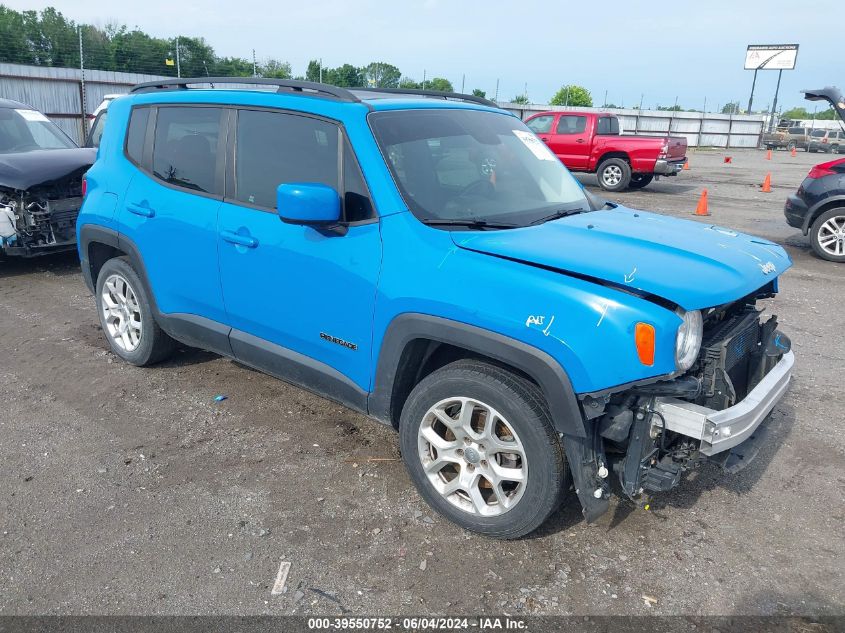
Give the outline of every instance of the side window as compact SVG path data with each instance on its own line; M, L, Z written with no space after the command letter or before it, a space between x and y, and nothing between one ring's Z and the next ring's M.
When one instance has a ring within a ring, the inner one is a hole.
M91 128L86 146L91 147L99 147L106 121L108 110L104 110L96 117Z
M344 141L343 172L344 200L344 219L348 222L356 222L370 219L375 216L367 188L359 165L348 141Z
M126 153L129 158L137 164L141 164L142 162L146 131L151 109L147 107L142 108L134 108L131 113L127 134L126 143Z
M586 117L574 115L562 115L559 120L556 130L557 134L578 134L583 133L586 127Z
M597 128L596 135L618 135L620 132L618 119L615 117L599 117L597 123Z
M272 209L276 207L276 188L284 183L321 183L339 190L339 128L334 124L310 117L266 111L241 110L238 114L236 141L235 180L235 199L244 202Z
M198 191L209 193L220 193L215 182L218 142L222 109L218 108L167 106L158 108L153 153L153 174L165 182Z
M549 133L554 118L553 115L542 115L544 116L539 116L527 122L527 126L534 132L537 134L545 133Z

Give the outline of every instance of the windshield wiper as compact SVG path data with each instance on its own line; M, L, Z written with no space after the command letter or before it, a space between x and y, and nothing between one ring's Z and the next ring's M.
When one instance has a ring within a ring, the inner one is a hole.
M587 209L578 208L576 209L559 210L547 216L542 217L530 223L529 225L537 225L571 215L586 212Z
M429 219L423 220L423 223L430 226L459 226L471 228L488 229L497 229L518 228L523 225L509 223L493 222L481 219L471 219Z

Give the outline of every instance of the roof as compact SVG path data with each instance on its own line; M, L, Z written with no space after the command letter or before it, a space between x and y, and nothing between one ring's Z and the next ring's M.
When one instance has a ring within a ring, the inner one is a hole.
M474 106L488 109L499 110L496 104L482 97L457 93L426 90L390 88L343 88L321 83L293 80L252 77L200 77L196 78L171 78L136 85L131 91L132 95L176 93L183 97L193 95L185 100L190 102L209 101L217 102L218 98L208 99L208 92L227 92L231 98L233 92L247 95L266 94L302 97L340 104L363 104L370 110L381 110L405 108L420 108L453 107L457 104L461 107ZM197 99L196 94L204 95Z
M4 99L0 98L0 108L28 109L35 109L30 106L26 104L16 101L8 99Z

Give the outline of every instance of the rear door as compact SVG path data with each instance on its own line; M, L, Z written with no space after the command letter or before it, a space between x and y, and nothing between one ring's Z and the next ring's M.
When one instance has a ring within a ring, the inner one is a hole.
M140 251L158 308L161 312L180 316L193 315L223 323L225 319L217 265L217 215L222 200L225 135L221 131L222 107L168 106L133 108L128 132L127 153L143 125L145 138L142 157L127 156L137 166L120 210L121 232L134 242Z
M568 168L576 170L587 170L589 163L589 157L591 145L590 140L590 131L588 123L588 117L583 115L560 113L550 136L549 146Z

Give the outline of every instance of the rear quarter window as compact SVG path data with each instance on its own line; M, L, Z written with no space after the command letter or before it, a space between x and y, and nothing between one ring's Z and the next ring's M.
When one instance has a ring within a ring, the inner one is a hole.
M147 107L142 108L133 108L130 117L126 140L126 156L133 162L139 165L142 164L145 137L151 109Z

